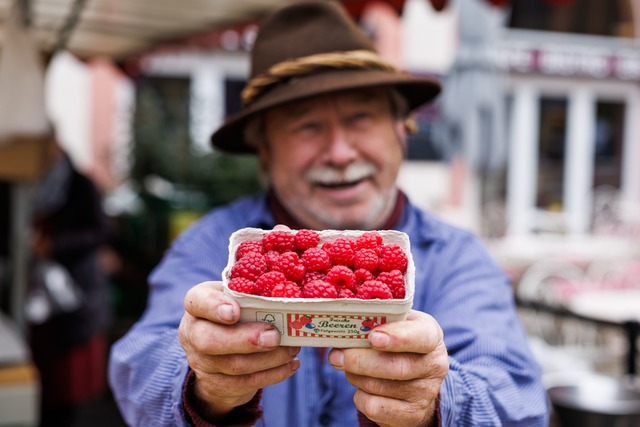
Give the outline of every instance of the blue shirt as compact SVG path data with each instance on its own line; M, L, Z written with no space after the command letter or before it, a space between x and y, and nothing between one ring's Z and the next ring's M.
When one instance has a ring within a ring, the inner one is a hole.
M506 276L490 256L479 239L466 231L447 225L408 203L398 228L409 235L416 269L414 309L431 314L442 327L450 359L450 370L441 387L440 413L442 426L546 426L548 422L547 398L541 382L541 372L533 357L515 310L512 289ZM275 224L264 195L240 200L228 206L213 210L181 235L172 245L150 276L150 294L145 312L129 332L112 347L109 371L109 381L125 420L133 426L187 425L181 404L183 386L188 369L186 357L177 337L177 329L183 314L183 300L188 289L206 280L219 280L228 258L228 239L232 232L243 227L272 228ZM257 425L274 427L357 426L357 412L353 402L354 389L346 380L343 372L335 369L326 361L321 361L316 348L302 348L298 356L301 362L299 370L287 381L264 388L262 402L264 416Z

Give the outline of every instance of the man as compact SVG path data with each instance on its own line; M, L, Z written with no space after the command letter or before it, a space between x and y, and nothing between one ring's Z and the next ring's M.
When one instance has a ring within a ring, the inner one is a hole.
M474 236L444 224L413 206L394 184L406 147L406 113L435 97L440 87L433 81L401 74L378 57L369 41L338 4L326 1L296 3L277 12L263 22L252 53L252 76L243 94L244 108L212 136L213 146L233 152L257 152L270 187L267 195L244 199L210 213L178 239L150 277L151 293L145 315L112 350L110 381L126 420L133 425L191 425L345 426L368 425L392 426L471 425L547 425L547 404L538 371L517 318L508 281ZM235 301L223 293L220 278L228 256L228 236L242 227L272 228L278 223L297 229L400 229L409 235L417 272L414 306L407 319L378 326L369 335L370 348L330 349L279 347L279 332L266 323L237 323L239 308Z

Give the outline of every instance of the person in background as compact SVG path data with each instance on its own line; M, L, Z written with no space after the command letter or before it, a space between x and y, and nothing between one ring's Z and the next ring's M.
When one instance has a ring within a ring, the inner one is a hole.
M107 391L106 379L107 347L106 332L110 317L106 278L98 262L98 252L107 239L107 221L102 209L100 192L89 178L75 169L70 157L61 149L53 130L49 142L48 169L35 187L32 209L32 248L35 266L41 260L51 261L65 268L81 292L82 304L69 312L57 312L41 322L31 322L29 330L29 341L34 362L39 371L41 386L40 426L72 426L75 416L83 404L103 395Z
M180 235L150 276L150 294L144 315L111 350L109 381L124 418L131 426L225 426L230 425L289 426L343 426L372 425L410 427L487 425L547 426L549 409L539 370L517 316L509 281L478 239L469 232L452 227L416 207L396 186L397 174L407 148L407 119L412 110L434 99L440 90L437 81L403 74L378 56L370 41L336 1L304 1L279 9L262 22L252 52L252 73L243 95L244 109L230 118L211 136L215 148L236 153L257 153L269 187L261 196L245 198L214 210ZM409 235L416 268L414 305L406 320L377 325L368 336L370 348L323 349L279 346L280 334L270 323L240 323L238 302L222 291L221 274L228 260L228 237L241 227L280 228L297 229L401 230Z

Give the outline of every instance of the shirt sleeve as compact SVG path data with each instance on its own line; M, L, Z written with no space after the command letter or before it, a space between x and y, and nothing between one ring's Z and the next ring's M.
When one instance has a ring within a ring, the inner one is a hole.
M236 408L229 414L225 417L211 422L203 418L197 411L193 403L194 396L192 387L196 379L195 373L190 370L183 390L183 406L188 420L196 427L203 427L242 426L253 426L262 415L262 411L260 405L260 401L262 394L262 390L258 391L252 400L241 406Z
M541 382L541 371L530 350L526 336L518 318L514 302L512 289L505 274L492 259L478 238L462 233L447 244L435 249L430 260L423 260L427 266L426 272L434 289L429 294L432 299L428 305L423 301L424 306L430 307L430 312L442 327L450 360L450 370L441 387L440 420L442 426L477 425L508 426L522 425L531 426L546 426L548 422L548 408L546 394Z

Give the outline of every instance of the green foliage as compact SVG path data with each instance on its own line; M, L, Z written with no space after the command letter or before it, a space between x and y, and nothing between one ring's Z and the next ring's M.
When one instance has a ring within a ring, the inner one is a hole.
M258 164L255 156L235 156L217 152L202 154L196 152L193 148L189 132L189 101L190 91L188 79L174 78L143 77L138 80L137 91L137 102L134 123L134 145L132 179L141 184L150 175L158 176L174 184L176 188L191 192L198 192L205 195L209 206L225 203L247 194L255 194L262 188L258 178Z

